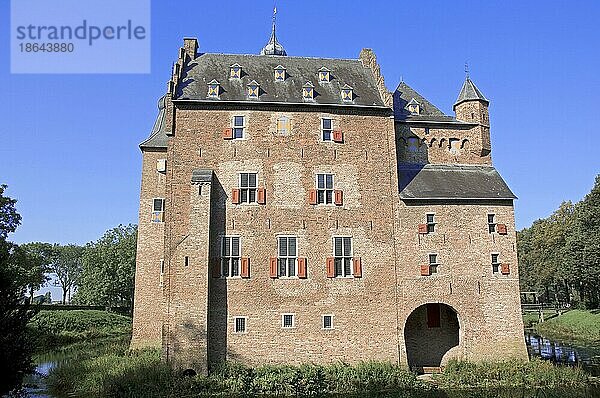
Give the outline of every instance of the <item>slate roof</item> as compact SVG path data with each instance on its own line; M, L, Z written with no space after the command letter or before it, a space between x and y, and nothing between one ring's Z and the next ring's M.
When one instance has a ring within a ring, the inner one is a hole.
M424 165L410 164L399 164L398 171L400 198L404 200L475 200L482 199L511 200L517 199L495 168L491 166L463 165L438 165L428 164Z
M167 148L167 143L168 139L166 129L166 122L165 124L166 115L165 108L166 94L159 99L158 104L159 113L149 137L139 145L141 149L148 148Z
M190 100L212 102L241 102L313 104L318 105L332 105L348 107L356 106L371 107L385 107L372 72L369 68L364 67L359 59L338 59L295 57L270 55L247 55L206 53L199 55L189 64L179 84L175 100ZM221 93L219 98L207 98L207 83L214 79L221 83ZM247 98L247 84L254 79L260 86L259 100ZM309 80L315 87L315 100L304 100L302 96L302 86ZM341 88L346 84L353 86L354 102L344 102L341 97ZM229 66L237 62L242 68L242 79L229 79ZM323 66L331 69L331 82L319 83L318 72ZM274 80L274 68L282 64L286 69L286 79L282 82Z
M489 102L481 92L474 84L468 76L464 83L457 99L454 105L454 107L461 103L465 101L472 100L480 100L489 104Z
M194 169L192 172L192 176L191 180L192 184L197 183L195 184L202 183L208 183L212 182L213 173L213 169Z
M444 113L412 88L404 82L401 82L393 93L394 105L394 113L397 119L405 119L411 116L411 113L405 108L413 99L418 102L421 111L419 116L445 116Z

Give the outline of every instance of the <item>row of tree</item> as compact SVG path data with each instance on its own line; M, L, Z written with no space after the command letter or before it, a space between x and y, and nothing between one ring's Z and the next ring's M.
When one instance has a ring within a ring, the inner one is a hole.
M535 221L531 227L522 230L517 233L521 291L536 291L542 301L564 303L585 308L600 308L600 231L600 175L598 175L592 190L579 203L564 202L550 217Z
M119 226L106 232L101 238L84 246L51 244L38 242L19 245L8 241L8 235L16 230L22 220L16 209L16 200L4 195L6 185L0 185L0 396L21 384L24 374L32 370L31 357L31 345L27 338L26 325L35 312L35 307L30 305L33 301L35 292L50 279L50 275L54 274L63 291L62 299L63 303L67 300L67 296L74 291L73 302L88 305L100 305L110 307L122 306L131 307L133 299L137 227L133 225Z

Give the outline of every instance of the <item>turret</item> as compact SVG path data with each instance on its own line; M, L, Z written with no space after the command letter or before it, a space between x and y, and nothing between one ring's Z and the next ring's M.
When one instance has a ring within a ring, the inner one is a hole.
M491 150L490 135L489 114L488 110L489 102L467 75L459 95L453 107L457 121L458 120L469 123L476 124L475 131L476 140L473 147L483 157L489 156Z

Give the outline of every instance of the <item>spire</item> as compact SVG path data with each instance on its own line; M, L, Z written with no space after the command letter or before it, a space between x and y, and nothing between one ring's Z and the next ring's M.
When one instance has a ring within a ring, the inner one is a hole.
M454 108L461 103L467 101L482 101L489 105L489 102L481 92L475 85L471 80L468 74L468 70L466 67L466 71L467 75L459 95L454 105Z
M287 56L286 52L282 45L277 41L276 34L276 13L277 11L275 6L273 10L272 25L272 31L271 36L267 44L261 49L260 55L274 55Z

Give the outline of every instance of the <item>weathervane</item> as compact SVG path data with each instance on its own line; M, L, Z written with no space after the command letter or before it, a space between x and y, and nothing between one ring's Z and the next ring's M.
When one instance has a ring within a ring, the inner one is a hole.
M469 75L469 69L468 62L465 62L465 71L466 77L468 80L470 76Z

